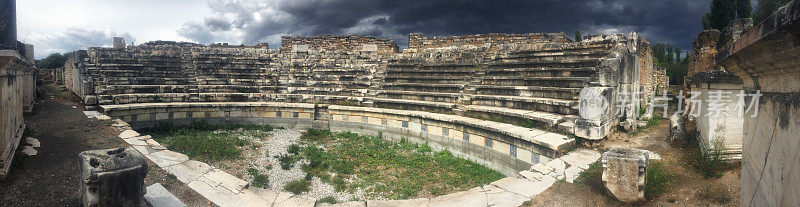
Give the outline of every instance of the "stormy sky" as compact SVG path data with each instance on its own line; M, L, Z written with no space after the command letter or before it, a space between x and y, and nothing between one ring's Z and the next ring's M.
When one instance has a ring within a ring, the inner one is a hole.
M205 44L219 42L243 44L269 43L271 48L278 48L281 36L292 35L354 34L375 36L394 39L402 48L407 47L407 33L420 32L426 35L455 35L489 33L566 32L571 38L577 29L584 34L637 32L650 41L672 43L686 50L701 29L700 19L708 9L711 0L491 0L485 1L463 0L168 0L17 0L19 39L35 45L37 59L53 52L66 52L93 46L111 46L113 36L123 36L137 44L154 40L190 41Z

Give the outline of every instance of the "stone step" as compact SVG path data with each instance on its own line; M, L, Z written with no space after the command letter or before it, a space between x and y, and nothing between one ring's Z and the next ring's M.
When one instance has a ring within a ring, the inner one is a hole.
M560 123L564 120L564 115L545 112L539 111L535 111L516 109L501 107L484 106L476 105L465 105L461 108L469 113L470 111L489 114L504 116L530 120L541 123L545 126L552 127Z
M491 106L498 107L503 107L528 110L539 111L568 115L577 114L577 109L576 109L578 102L573 100L569 100L545 98L530 97L508 96L486 95L472 95L471 99L473 105Z

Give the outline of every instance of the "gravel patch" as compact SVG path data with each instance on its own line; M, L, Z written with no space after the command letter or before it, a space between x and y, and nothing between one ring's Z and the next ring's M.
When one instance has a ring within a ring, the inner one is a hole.
M285 184L293 180L304 179L307 174L301 170L301 166L308 163L304 158L294 164L294 166L288 170L281 169L279 160L275 156L288 154L287 149L290 145L295 144L306 147L299 143L299 139L303 132L296 129L276 129L271 132L272 136L261 143L261 152L252 165L263 173L264 171L269 177L269 190L276 192L282 192ZM364 192L359 189L353 193L345 192L336 192L334 187L330 184L322 182L319 178L315 177L311 181L310 191L300 194L303 196L319 199L332 196L339 201L364 200Z

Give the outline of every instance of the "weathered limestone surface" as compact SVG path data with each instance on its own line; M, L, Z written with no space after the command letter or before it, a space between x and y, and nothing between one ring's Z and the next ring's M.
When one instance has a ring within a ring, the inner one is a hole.
M647 151L625 148L614 148L602 154L603 169L602 180L607 190L620 201L625 202L632 202L644 200L644 190L647 164L649 156Z
M793 1L777 11L758 25L745 31L739 38L733 38L724 44L716 58L718 65L733 73L742 80L743 86L747 93L753 93L759 90L762 94L757 116L744 116L743 138L741 205L746 206L800 206L800 124L800 103L800 60L800 38L800 1Z
M0 3L0 11L3 11L0 17L0 137L0 179L6 176L10 168L16 150L23 135L24 128L23 115L23 111L28 111L32 108L35 92L35 81L33 77L36 72L33 56L33 46L26 44L17 41L16 10L16 0L5 0Z
M80 169L80 180L81 202L83 206L125 206L134 207L143 205L145 192L144 179L147 173L148 166L144 157L137 151L131 148L119 148L111 149L86 151L79 153Z

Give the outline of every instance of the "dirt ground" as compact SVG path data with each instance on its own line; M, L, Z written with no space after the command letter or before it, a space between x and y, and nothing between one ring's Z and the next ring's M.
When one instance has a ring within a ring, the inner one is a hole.
M103 149L130 146L116 136L120 133L110 126L111 121L99 121L95 119L89 119L82 113L83 107L68 97L56 97L38 100L32 113L25 115L25 122L31 134L25 135L39 139L41 143L36 156L28 156L19 153L16 155L9 174L6 179L0 181L0 206L80 206L79 185L80 187L78 153L88 150ZM172 176L168 176L164 170L148 160L149 171L145 180L146 186L156 183L160 183L188 206L209 206L209 202L197 193L186 186Z
M605 150L615 146L636 148L649 150L660 155L665 166L673 175L671 185L664 194L657 198L639 203L629 204L621 203L614 198L607 195L599 175L594 175L586 182L582 184L575 184L564 182L557 182L550 188L530 201L533 206L740 206L739 197L741 167L740 163L731 163L732 169L725 171L720 178L703 178L689 163L691 153L698 148L682 140L671 141L668 137L668 120L660 120L659 125L654 126L643 133L632 135L621 132L617 132L593 148L597 150Z

